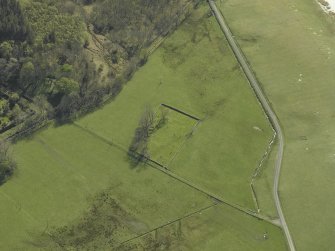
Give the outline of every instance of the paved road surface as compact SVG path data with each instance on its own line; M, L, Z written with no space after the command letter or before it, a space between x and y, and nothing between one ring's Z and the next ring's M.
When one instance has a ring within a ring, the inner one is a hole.
M274 190L274 194L273 194L277 211L280 219L281 225L286 237L288 245L291 251L295 251L295 247L283 214L279 197L278 190L280 172L283 155L284 145L284 139L281 127L277 118L263 92L253 72L250 68L245 57L239 47L232 34L221 13L213 0L207 0L212 10L234 53L248 80L261 104L271 123L276 132L278 139L279 144L279 148L275 166Z

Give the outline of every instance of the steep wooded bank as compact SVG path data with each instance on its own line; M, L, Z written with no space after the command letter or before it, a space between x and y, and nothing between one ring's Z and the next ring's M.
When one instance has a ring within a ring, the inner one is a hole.
M129 79L137 67L145 63L148 49L155 39L166 35L182 21L195 5L197 1L185 0L181 1L171 0L150 1L146 0L106 0L76 1L64 0L60 1L50 0L43 1L39 0L24 1L21 6L17 0L6 0L1 2L0 17L0 84L10 90L33 99L37 96L44 96L46 101L51 104L55 113L58 118L70 118L80 110L89 110L101 103L105 94L116 94L120 91L122 84Z
M137 68L145 64L148 55L162 38L178 26L198 4L200 0L161 0L157 1L141 0L4 0L0 2L0 137L5 138L9 135L23 135L17 132L24 131L24 135L31 133L39 124L47 119L54 118L60 121L68 121L91 111L119 93L122 89L122 85L130 79Z

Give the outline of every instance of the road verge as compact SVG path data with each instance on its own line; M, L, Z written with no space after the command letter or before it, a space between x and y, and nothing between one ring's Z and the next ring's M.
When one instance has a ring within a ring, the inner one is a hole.
M281 226L284 232L290 251L295 251L294 243L289 230L282 210L281 203L279 197L279 184L280 172L281 168L284 149L284 139L281 127L278 119L271 107L254 74L251 68L247 62L247 60L235 39L226 23L222 14L218 9L214 1L212 0L208 0L209 5L221 28L231 48L243 71L258 99L271 124L273 128L277 134L279 147L275 164L275 169L274 188L273 193L275 204L278 214L280 220Z

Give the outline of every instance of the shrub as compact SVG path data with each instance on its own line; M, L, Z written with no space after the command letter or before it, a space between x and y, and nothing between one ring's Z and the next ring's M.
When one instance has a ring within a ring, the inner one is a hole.
M64 77L63 77L58 80L57 80L55 88L58 93L60 93L68 95L72 93L73 92L77 92L79 89L79 83L74 80L70 78Z
M65 64L61 66L61 71L65 73L71 73L73 70L73 66L69 64Z
M6 58L6 59L10 58L10 56L12 55L13 47L13 46L9 41L5 41L0 44L0 57Z
M10 93L9 100L11 104L16 104L20 98L20 96L16 93L12 93L11 95Z
M6 114L9 110L9 104L7 100L0 100L0 115L2 116Z

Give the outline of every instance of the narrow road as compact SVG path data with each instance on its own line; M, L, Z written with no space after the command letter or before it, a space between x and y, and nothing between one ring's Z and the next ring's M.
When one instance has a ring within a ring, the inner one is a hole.
M277 118L259 84L253 72L248 64L246 59L234 38L220 11L218 9L214 1L212 0L207 0L228 42L236 57L247 78L257 97L269 119L273 127L277 134L279 144L279 148L275 166L274 190L274 194L273 194L277 211L278 213L281 225L286 237L287 243L289 247L290 251L295 251L294 243L289 231L281 206L278 189L280 173L282 162L284 147L284 139L281 127Z

